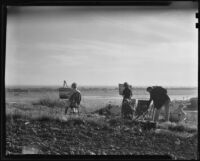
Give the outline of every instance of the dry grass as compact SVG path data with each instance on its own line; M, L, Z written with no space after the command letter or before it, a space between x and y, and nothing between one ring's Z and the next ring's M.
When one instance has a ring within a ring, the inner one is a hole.
M64 108L68 102L60 99L51 99L47 97L48 98L43 98L37 101L38 102L34 102L31 104L36 105L40 105L49 107L53 108L57 107Z
M65 101L61 99L59 99L55 92L40 93L40 95L37 94L39 93L29 92L28 95L14 96L15 100L14 101L20 100L19 103L13 104L7 104L6 107L6 112L7 114L20 115L24 116L28 118L43 119L59 119L63 117L65 107L69 104ZM119 106L121 102L120 100L113 100L108 97L109 98L102 99L90 98L90 99L86 97L82 101L80 110L85 113L89 113L98 109L105 107L110 103L114 106L118 106L118 108L113 108L111 109L111 113L117 113L121 111ZM185 123L178 123L178 119L172 115L170 117L170 121L172 122L169 127L170 130L185 131L192 131L191 127L193 127L197 128L197 124L198 120L197 112L188 112L187 115L187 122ZM172 101L172 111L177 108L182 101ZM22 102L26 99L31 99L35 97L36 95L38 98L31 101L33 103L26 103L28 104L21 103L22 100ZM113 112L112 109L116 109L117 111ZM108 100L112 100L111 102ZM94 119L94 117L91 118Z
M165 129L176 132L183 132L192 133L196 133L197 131L197 126L194 125L192 126L182 122L181 123L167 122L163 122L165 123L158 124L158 125L157 127L161 129Z
M105 107L110 103L114 105L120 105L121 100L111 99L109 96L104 99L98 99L94 97L84 97L81 103L83 106L87 107L88 112L84 115L83 112L79 118L70 117L66 120L63 120L65 106L65 102L59 99L56 92L49 92L45 93L37 92L30 92L26 95L12 96L7 98L8 102L18 102L16 103L7 103L6 106L6 132L7 142L6 144L8 152L21 154L21 146L30 145L30 142L39 146L42 150L44 154L86 154L93 149L95 154L99 154L98 150L100 149L108 154L121 154L122 152L125 154L165 154L166 152L187 159L192 159L196 158L196 146L197 142L196 138L184 138L179 146L175 145L176 138L166 134L166 135L157 134L146 132L142 133L138 132L138 128L134 128L125 124L120 118L115 118L111 117L108 121L106 117L89 113L92 111ZM197 113L190 113L189 118L191 120L191 124L179 123L175 123L175 118L170 118L173 123L162 123L157 127L169 130L174 133L178 132L182 133L186 132L192 135L197 132L197 126L190 126L196 122L197 122ZM109 146L113 144L120 149L111 150L113 149ZM74 123L78 125L78 127L74 129ZM84 149L81 153L79 148ZM82 122L88 122L85 124Z
M41 108L35 108L36 104L33 109L28 111L24 111L22 110L16 109L11 112L7 113L7 119L15 120L17 118L23 117L22 118L34 120L51 122L52 120L63 121L64 111L59 108L49 108L45 106L39 107ZM166 122L158 125L158 128L163 129L165 129L176 132L182 132L193 133L197 132L197 126L195 125L187 124L183 122L178 123L172 122ZM96 115L98 114L82 114L79 118L83 120L86 120L92 122L92 121L100 123L105 123L105 118L107 117ZM119 119L115 120L117 119L113 117L110 121L111 124L117 124L120 122ZM69 118L68 116L68 120L72 119L74 118L70 116Z
M61 117L64 113L64 108L54 107L55 108L50 108L46 106L39 105L35 105L25 104L26 105L21 104L17 103L19 104L7 104L6 107L6 115L11 115L16 116L18 115L27 118L36 119L43 118L47 118L56 119ZM21 108L22 107L24 108Z
M7 114L12 114L18 116L16 115L21 115L28 118L45 120L50 119L62 119L63 115L64 115L65 105L66 102L62 101L64 100L54 99L51 100L49 97L41 99L38 101L31 104L33 105L25 104L7 104L6 111ZM187 116L189 116L190 123L185 123L183 122L179 123L176 117L170 116L170 119L171 123L167 125L162 125L162 127L166 129L166 128L172 131L177 131L181 132L187 131L185 132L194 131L197 129L197 113L191 113ZM118 109L118 112L120 112L120 107L117 108L115 105L112 106L116 108L111 108L111 113L113 113L112 109ZM94 117L87 117L90 118L94 119ZM107 107L108 105L104 106ZM80 109L83 110L83 108ZM116 112L117 111L113 112L116 113ZM90 112L85 112L88 113Z

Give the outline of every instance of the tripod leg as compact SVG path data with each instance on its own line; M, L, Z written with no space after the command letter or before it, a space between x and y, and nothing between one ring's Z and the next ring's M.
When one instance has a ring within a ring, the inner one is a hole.
M154 116L155 110L155 108L153 106L152 117L152 121Z
M66 115L69 107L66 107L65 110L65 115Z
M152 109L150 106L150 109L148 111L148 119L152 118L151 117Z
M148 111L147 111L142 114L143 118L144 121L146 119L146 115Z
M78 114L80 117L80 111L78 107Z
M135 121L138 120L141 115L137 115L139 116L136 116L135 120L134 118Z

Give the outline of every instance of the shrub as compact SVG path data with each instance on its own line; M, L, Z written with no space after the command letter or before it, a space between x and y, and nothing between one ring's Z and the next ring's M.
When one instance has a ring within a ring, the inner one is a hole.
M178 123L179 122L179 118L175 115L170 114L169 121L172 122Z
M169 126L168 129L172 131L187 132L192 133L197 132L197 128L194 126L189 125L182 123L177 124L172 126Z
M196 97L192 98L190 100L190 105L188 107L192 109L197 109L198 105L198 98Z
M37 102L34 102L33 105L41 105L49 107L61 107L61 108L66 106L66 102L58 99L53 99L55 100L48 98L43 98L45 99L41 99Z
M121 120L119 119L113 118L109 120L109 125L112 126L116 126L120 124L121 122Z
M47 116L41 116L39 117L32 118L32 120L36 120L42 122L48 122L52 120L53 119Z
M172 131L176 131L183 132L185 129L186 128L182 125L177 125L175 126L169 126L168 129Z
M195 125L193 125L182 122L177 123L173 122L164 122L159 124L158 123L157 128L162 129L167 129L173 131L180 132L184 132L193 133L197 132L197 126Z
M197 128L196 126L192 126L184 123L180 123L168 122L164 122L166 123L159 124L157 127L161 129L167 129L173 131L180 132L184 132L193 133L197 132Z
M9 113L11 114L6 114L6 120L9 121L19 119L24 117L25 116L18 114L20 113Z

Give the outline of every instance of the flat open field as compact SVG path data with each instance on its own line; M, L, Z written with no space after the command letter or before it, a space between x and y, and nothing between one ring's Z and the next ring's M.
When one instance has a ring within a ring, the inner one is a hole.
M187 123L163 125L161 127L167 131L162 132L143 130L141 131L139 127L133 123L124 123L120 118L120 107L122 98L118 93L118 89L112 88L84 88L80 89L82 94L81 111L81 115L78 119L71 116L67 117L64 115L65 105L66 101L59 99L59 94L57 89L45 88L24 88L19 91L13 91L13 89L7 89L6 96L6 112L7 116L6 127L6 144L7 154L18 154L25 153L24 147L25 148L35 147L38 151L34 153L65 155L81 154L100 155L113 154L120 155L118 154L153 155L163 155L167 154L176 159L193 159L197 158L197 114L198 114L197 110L187 111ZM173 89L168 91L172 101L171 111L175 110L180 104L185 102L187 98L195 97L197 91L194 89ZM107 106L108 104L112 105L114 109L110 116L102 116L90 113ZM138 89L133 92L133 98L142 99L148 99L149 97L145 90L146 89ZM168 139L163 140L163 137Z
M62 102L64 104L65 100L59 99L59 96L58 87L23 87L16 87L14 88L7 88L6 97L6 103L9 104L13 104L13 103L17 106L19 106L15 104L26 104L26 106L32 106L36 104L42 100L47 100L53 103L57 102ZM121 106L122 98L119 94L118 88L116 87L81 87L80 90L82 94L82 98L81 105L82 109L81 110L85 112L90 112L103 108L109 104L114 105ZM175 111L181 103L186 102L189 98L198 96L197 95L197 89L195 88L169 88L168 93L172 101L171 112L173 113L174 109ZM145 99L145 100L149 99L149 95L148 94L145 90L145 88L134 88L133 91L133 98L140 99ZM191 110L193 111L186 111L188 117L190 121L196 125L197 125L197 111ZM11 110L14 108L8 108ZM17 89L17 91L14 90Z
M81 104L89 110L96 110L97 108L101 108L108 104L119 105L120 105L122 100L122 96L119 95L119 92L117 87L81 87L80 90L82 94L82 99ZM38 100L48 98L53 99L51 100L59 99L59 95L58 88L60 87L37 87L33 88L27 87L15 87L15 89L21 89L23 91L22 92L14 92L13 88L7 88L6 97L6 102L27 103L37 102ZM168 93L172 101L173 100L186 100L192 97L197 97L197 88L170 88L169 90L168 88ZM149 96L145 89L146 88L133 88L133 98L140 99L149 99ZM23 90L25 91L24 93Z

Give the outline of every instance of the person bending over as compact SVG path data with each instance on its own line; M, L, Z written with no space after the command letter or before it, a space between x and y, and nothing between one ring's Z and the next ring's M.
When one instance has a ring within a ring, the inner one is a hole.
M153 87L149 87L145 90L150 93L150 100L149 98L148 107L151 103L151 101L153 101L155 110L154 116L153 118L154 122L157 122L159 118L160 112L163 106L165 109L165 121L169 121L169 116L170 108L169 110L170 99L167 93L167 90L164 88L159 86L155 86Z

